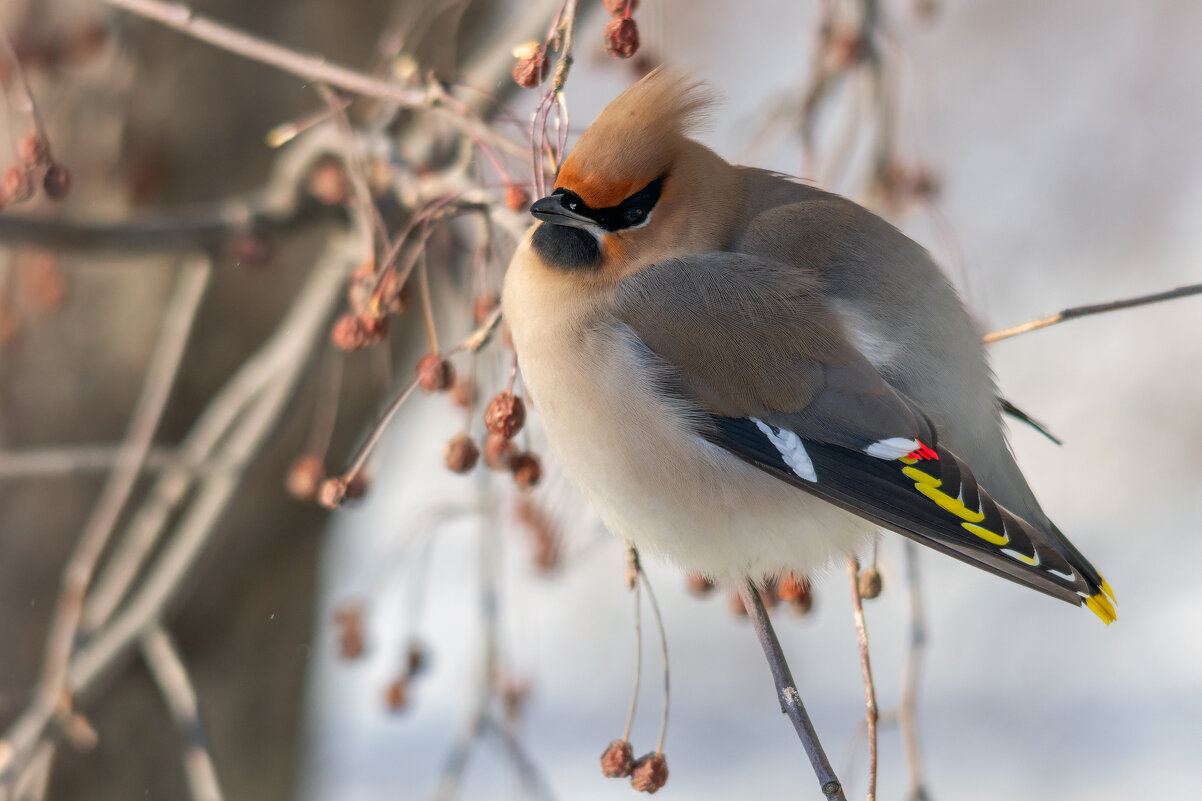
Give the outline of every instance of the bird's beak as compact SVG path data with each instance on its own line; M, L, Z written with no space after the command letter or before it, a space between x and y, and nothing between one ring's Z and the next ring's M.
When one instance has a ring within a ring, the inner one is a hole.
M568 209L564 204L561 195L551 195L535 201L530 208L530 213L538 219L551 224L586 229L596 227L596 223L588 217Z

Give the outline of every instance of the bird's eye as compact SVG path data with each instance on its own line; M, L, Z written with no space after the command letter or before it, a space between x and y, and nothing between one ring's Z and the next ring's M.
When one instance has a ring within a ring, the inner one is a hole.
M624 216L625 221L630 225L634 225L637 224L643 220L645 216L645 211L640 208L630 208L625 211Z
M578 205L576 201L572 200L568 200L566 203L567 208L570 210L575 211Z

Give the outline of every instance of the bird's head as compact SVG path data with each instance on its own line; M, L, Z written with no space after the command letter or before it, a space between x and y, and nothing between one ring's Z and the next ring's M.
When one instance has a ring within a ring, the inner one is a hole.
M663 258L724 248L733 233L742 196L736 169L687 135L711 101L704 87L677 72L660 68L648 75L611 102L580 138L560 168L553 193L533 203L530 211L541 223L532 234L531 245L545 262L558 269L578 271L609 283Z

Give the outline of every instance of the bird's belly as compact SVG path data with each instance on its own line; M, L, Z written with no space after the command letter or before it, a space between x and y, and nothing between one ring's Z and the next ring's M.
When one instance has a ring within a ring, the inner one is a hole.
M611 532L636 544L642 551L662 554L686 569L722 580L773 575L789 570L810 575L837 555L854 551L874 533L875 526L754 468L696 435L688 422L687 411L655 391L654 376L622 334L543 337L533 342L514 330L523 375L558 462L585 494Z

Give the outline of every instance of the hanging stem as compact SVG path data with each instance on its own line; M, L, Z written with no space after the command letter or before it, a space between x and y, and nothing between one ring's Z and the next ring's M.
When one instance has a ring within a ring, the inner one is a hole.
M641 682L642 652L641 616L641 582L635 582L635 628L636 642L635 665L635 677L627 720L622 737L623 741L629 742Z
M655 753L662 754L668 721L670 692L670 674L665 630L662 617L657 600L650 582L640 564L638 566L638 573L642 583L646 584L648 598L651 605L656 624L661 647L661 652L663 664L663 679L664 689L660 731Z
M876 791L878 756L878 736L877 731L878 711L874 684L869 657L868 638L859 585L859 565L857 559L851 558L848 566L855 622L865 689L867 730L869 746L869 763L868 786L866 797L867 801L875 801Z

